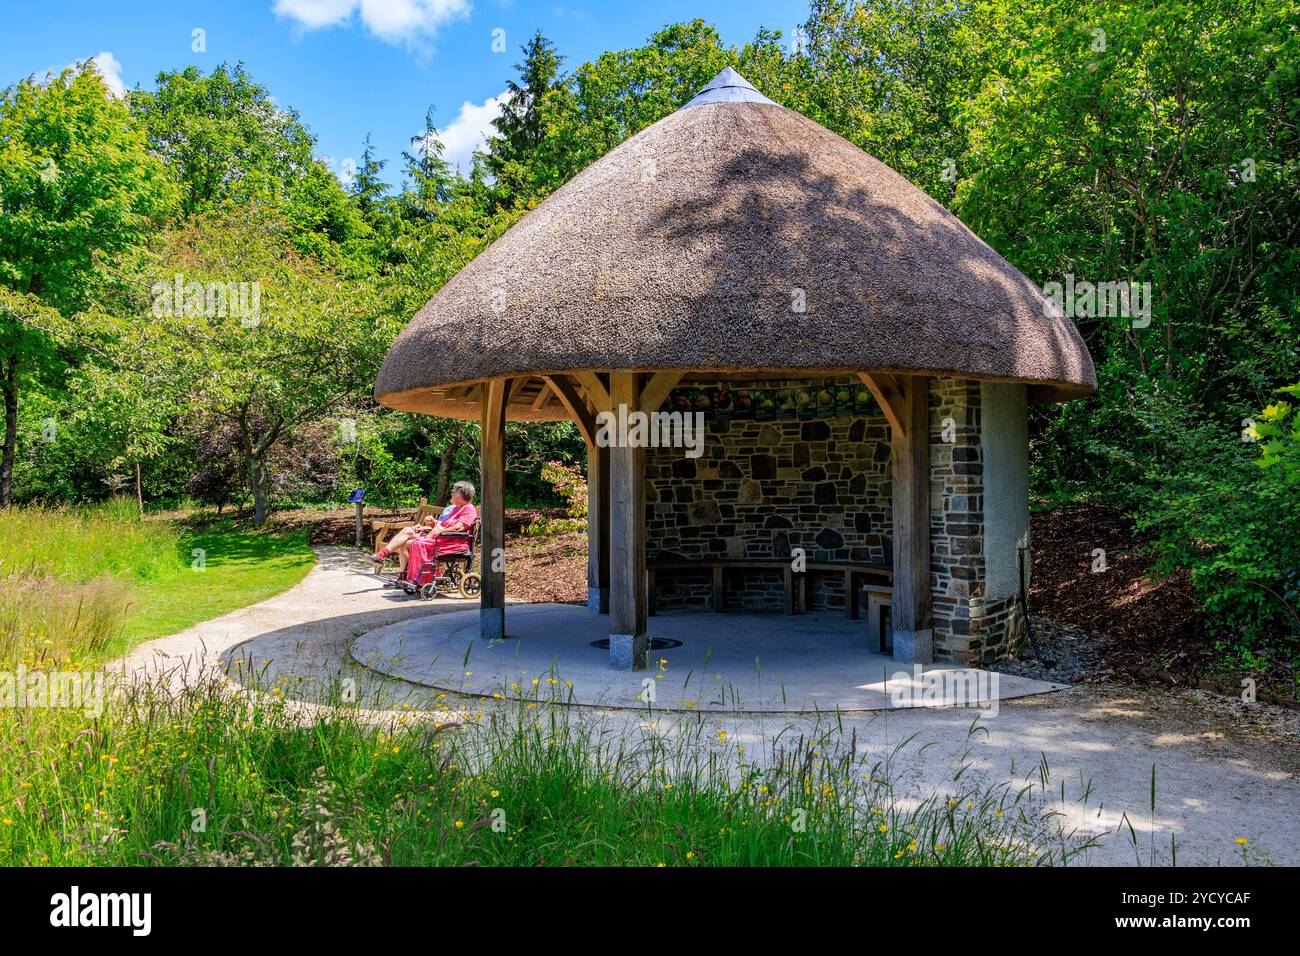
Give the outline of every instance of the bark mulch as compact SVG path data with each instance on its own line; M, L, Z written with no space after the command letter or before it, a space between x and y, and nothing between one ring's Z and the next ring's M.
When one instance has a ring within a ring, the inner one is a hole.
M536 516L561 517L564 509L506 509L505 515L507 584L507 596L530 602L585 602L587 598L586 564L587 556L585 536L578 533L536 537L524 535L523 530ZM318 510L276 512L274 520L277 527L307 527L311 544L354 545L354 512L341 509L323 514ZM367 508L362 516L369 545L369 523L374 520L414 520L415 510L390 511Z
M1067 664L1083 662L1076 677L1064 675L1056 679L1119 680L1146 685L1198 687L1239 697L1241 674L1216 672L1218 654L1185 572L1163 580L1151 577L1152 557L1144 550L1151 537L1135 532L1129 520L1100 504L1075 504L1031 516L1034 557L1029 606L1047 658L1064 657ZM1257 676L1260 700L1294 706L1294 677L1282 666ZM1105 550L1106 569L1094 571L1094 548ZM1032 653L1027 647L1020 662L1032 661Z

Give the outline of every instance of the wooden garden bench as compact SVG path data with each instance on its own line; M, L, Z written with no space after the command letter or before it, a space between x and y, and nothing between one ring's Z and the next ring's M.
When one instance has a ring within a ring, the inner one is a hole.
M374 520L371 525L374 536L374 548L376 552L383 548L385 541L395 532L413 524L419 524L427 514L439 514L441 509L433 505L428 504L427 498L422 497L414 519L392 519Z

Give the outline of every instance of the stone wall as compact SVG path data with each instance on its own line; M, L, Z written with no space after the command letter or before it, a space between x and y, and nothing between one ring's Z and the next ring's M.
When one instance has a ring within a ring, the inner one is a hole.
M844 560L888 564L892 561L889 427L883 413L798 420L708 420L702 457L691 460L679 448L646 450L647 552L649 558L782 557L801 546L811 560ZM931 464L931 575L935 659L985 662L1006 652L1008 639L1020 630L1013 595L986 596L984 448L981 442L981 385L977 382L937 378L932 383L930 398ZM729 571L726 608L780 610L784 603L779 571ZM709 572L671 570L658 575L655 600L660 610L708 608L710 596ZM808 587L809 609L842 609L845 595L839 574L813 574Z

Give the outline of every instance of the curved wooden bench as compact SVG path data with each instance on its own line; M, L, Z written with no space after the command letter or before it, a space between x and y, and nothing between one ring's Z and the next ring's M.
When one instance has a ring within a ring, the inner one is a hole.
M888 565L853 562L806 561L800 572L795 572L792 558L749 558L658 559L647 561L647 609L649 614L655 614L655 584L657 571L675 569L698 570L707 569L711 571L711 606L718 614L724 610L725 571L737 569L773 569L782 571L785 613L790 616L807 609L807 581L810 571L843 574L846 620L858 619L860 610L858 579L864 576L868 579L864 587L867 592L869 631L881 650L885 650L882 623L883 608L892 604L892 567Z
M711 599L712 609L720 614L723 610L724 572L729 569L766 569L781 570L783 574L785 612L788 616L794 614L794 573L792 567L792 559L736 558L719 559L663 559L647 561L647 602L649 614L655 614L655 603L654 599L656 575L657 570L677 569L696 570L707 569L711 571Z

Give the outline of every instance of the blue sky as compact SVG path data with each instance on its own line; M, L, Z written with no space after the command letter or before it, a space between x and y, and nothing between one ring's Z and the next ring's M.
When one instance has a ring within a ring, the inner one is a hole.
M195 64L207 71L222 61L243 61L282 105L295 107L318 140L317 150L338 174L359 156L366 133L372 133L379 155L391 161L385 177L396 180L401 151L422 127L425 110L432 104L452 158L467 159L519 57L519 46L538 27L556 43L570 69L604 51L637 46L662 25L699 16L714 24L729 44L749 41L761 25L781 30L786 37L807 16L807 0L752 0L702 3L673 0L563 0L557 3L522 0L226 0L222 3L145 0L45 0L38 4L0 0L0 85L95 56L112 82L149 87L158 71ZM504 30L506 53L492 51L495 30ZM195 30L200 30L207 50L195 53Z

